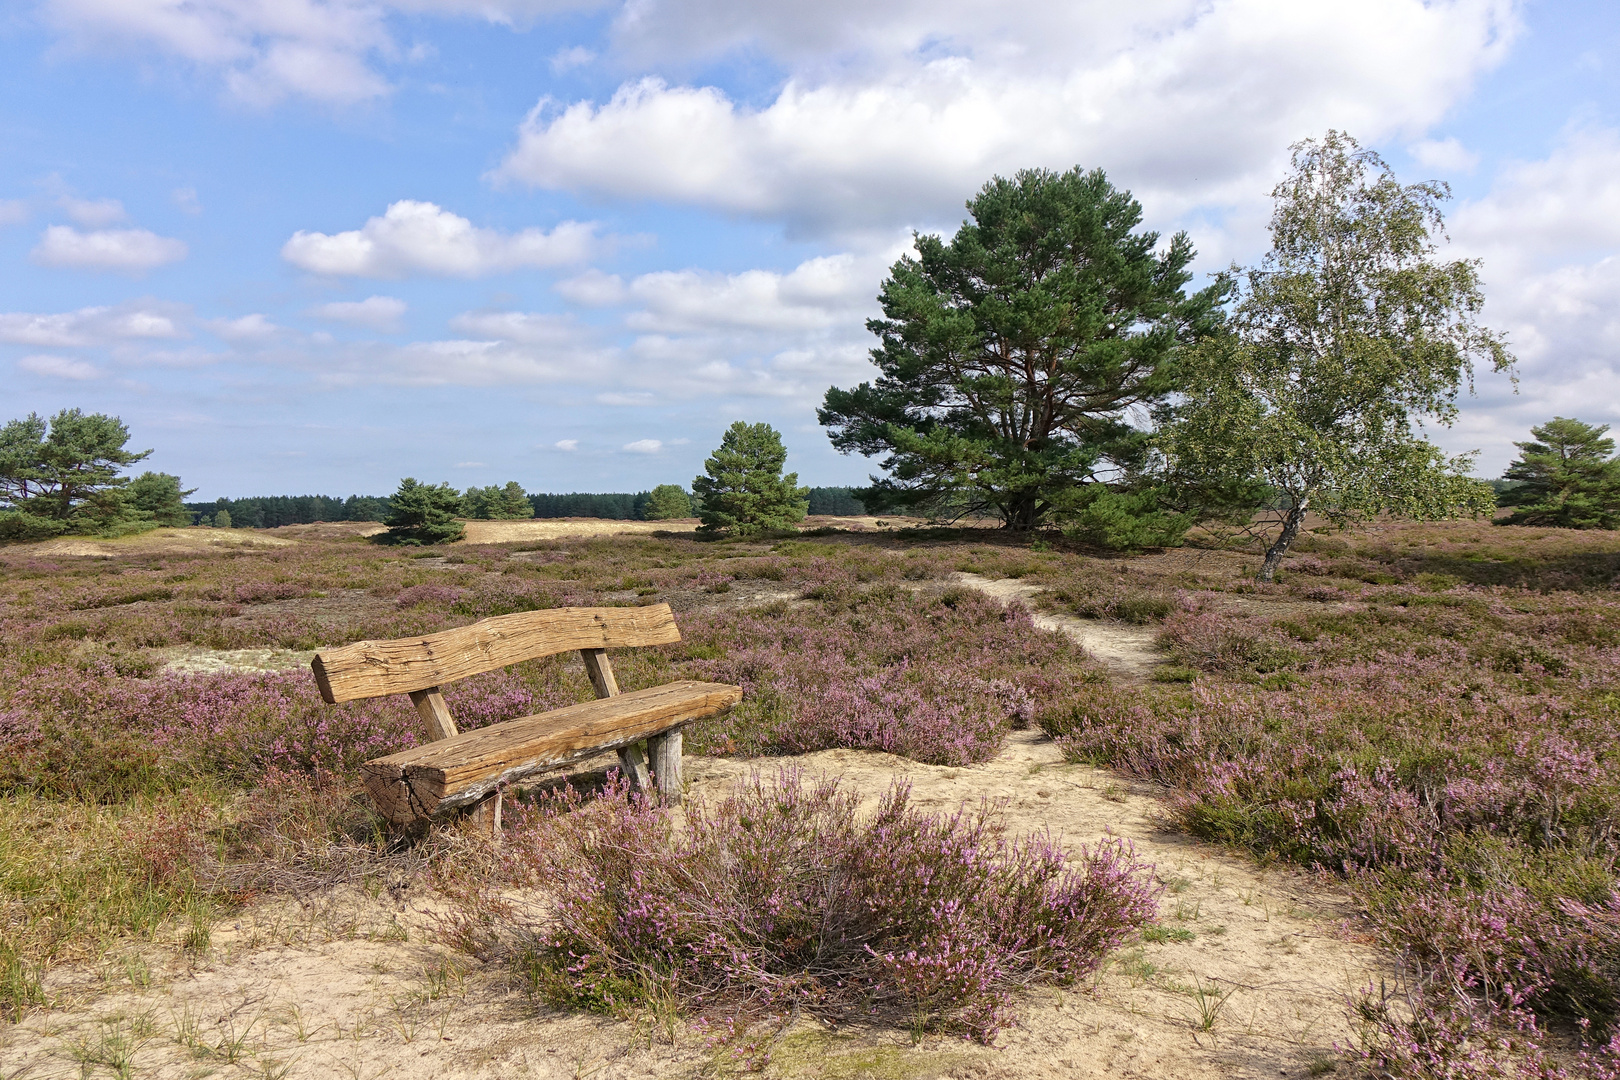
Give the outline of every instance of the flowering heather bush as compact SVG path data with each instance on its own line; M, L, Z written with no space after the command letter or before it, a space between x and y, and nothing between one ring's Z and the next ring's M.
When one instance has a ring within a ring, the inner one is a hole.
M455 603L462 595L464 590L454 586L436 585L418 585L401 590L395 598L395 606L399 608L408 608L426 604L447 606Z
M1297 652L1289 647L1283 635L1269 627L1253 625L1252 621L1184 605L1166 618L1160 636L1160 642L1179 663L1205 672L1252 671L1267 672L1290 666L1297 658Z
M620 1013L667 995L692 1012L743 1023L804 1009L831 1017L875 1017L912 1027L955 1031L986 1042L1011 1022L1011 993L1034 983L1066 984L1095 969L1103 955L1155 914L1154 888L1126 845L1106 842L1082 851L1071 869L1059 844L1050 836L1008 839L991 807L945 816L914 810L906 786L893 786L872 815L856 818L857 799L830 781L808 783L794 770L754 780L717 805L690 804L686 829L676 831L669 816L615 783L600 798L585 800L568 788L543 803L510 840L514 872L549 891L545 913L484 941L484 948L513 948L541 995L554 1004Z
M956 591L937 596L915 595L888 583L864 588L829 576L805 590L819 597L810 617L794 617L789 608L718 613L694 612L682 621L691 659L678 665L688 676L743 685L745 703L724 717L695 726L689 738L695 748L749 753L810 751L834 747L882 750L929 763L959 765L988 759L998 751L1009 728L1030 722L1032 698L1067 693L1086 679L1101 678L1099 670L1067 638L1037 630L1022 607L1005 608L976 592Z
M403 695L328 706L320 699L310 676L302 671L184 677L124 678L107 666L40 668L0 713L0 735L7 747L0 759L0 792L33 792L50 797L118 801L141 794L177 790L205 778L236 786L253 786L271 772L327 776L352 784L359 763L417 744L421 720ZM591 696L585 679L561 680L530 667L521 672L499 671L461 681L447 689L446 697L459 724L467 729L571 704Z
M1385 986L1378 995L1368 986L1357 1003L1361 1031L1358 1054L1373 1076L1395 1080L1620 1080L1620 1034L1594 1046L1588 1024L1577 1025L1579 1051L1554 1055L1548 1048L1556 1043L1534 1013L1522 1007L1522 997L1507 1005L1473 996L1472 987L1432 975L1416 983L1409 981L1393 993Z

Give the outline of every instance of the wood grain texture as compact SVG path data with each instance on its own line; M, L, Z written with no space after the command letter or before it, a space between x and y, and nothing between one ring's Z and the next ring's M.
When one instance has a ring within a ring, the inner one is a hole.
M616 697L620 692L612 666L605 649L581 649L580 653L585 668L598 698Z
M682 756L683 750L683 736L681 730L674 729L649 738L648 745L653 779L663 801L666 806L680 805L683 798Z
M426 723L428 732L428 741L437 741L459 735L459 729L451 715L439 687L435 686L423 690L411 692L409 696L413 704Z
M630 608L561 608L504 615L418 638L360 642L318 653L310 665L324 701L331 703L427 689L512 664L565 651L672 644L681 639L668 604Z
M605 750L616 750L733 705L742 698L740 686L692 681L680 681L488 726L365 763L361 768L368 788L382 813L401 825L446 810L472 804L505 783L519 782Z
M618 753L621 770L629 780L633 790L647 794L651 793L651 782L647 759L639 743L633 743L621 748Z

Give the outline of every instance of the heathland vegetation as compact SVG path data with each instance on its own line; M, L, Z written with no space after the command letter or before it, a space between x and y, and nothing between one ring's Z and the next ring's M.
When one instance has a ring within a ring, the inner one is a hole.
M6 1009L13 1014L46 1002L49 971L158 940L205 950L211 927L259 897L427 874L460 913L463 948L525 977L540 1000L630 1014L665 1000L688 1015L780 1018L796 1008L833 1019L871 1006L897 1021L988 1036L1011 1019L1014 987L1077 977L1148 918L1147 883L1123 853L1094 848L1081 868L1060 873L1054 850L994 836L992 820L936 818L896 801L888 819L850 818L844 796L801 779L767 777L685 834L615 790L585 807L541 798L531 815L515 814L499 861L473 860L453 832L401 849L357 792L356 765L422 737L404 699L324 706L305 670L187 673L186 660L252 650L294 661L316 646L417 634L495 614L547 606L671 602L681 611L682 645L631 652L618 666L626 689L687 677L743 684L744 705L688 732L689 754L792 754L844 746L959 767L993 759L1012 729L1036 724L1072 757L1159 783L1174 817L1190 833L1336 876L1360 898L1360 932L1386 947L1407 980L1362 1000L1368 1051L1397 1075L1437 1075L1401 1061L1483 1054L1499 1064L1576 1032L1606 1040L1620 993L1611 912L1620 785L1609 750L1617 731L1620 550L1611 533L1455 523L1305 529L1272 585L1251 582L1260 548L1206 531L1180 556L1102 557L1052 537L942 530L708 541L690 534L408 550L317 538L251 552L132 548L110 559L76 560L17 547L0 556L4 847ZM1167 659L1148 682L1110 672L1067 639L957 583L961 572L1040 586L1039 607L1154 627ZM449 698L465 728L590 698L585 673L557 658L458 683ZM566 880L561 920L503 917L513 888ZM886 871L938 882L926 893L845 894L880 848ZM1051 943L1015 936L1046 925ZM836 941L805 934L836 925Z
M857 751L948 771L963 795L1020 732L1119 782L1140 782L1179 833L1346 894L1340 938L1378 948L1381 976L1348 992L1349 1024L1312 1044L1312 1074L1348 1065L1383 1077L1617 1077L1620 1056L1620 468L1604 429L1561 417L1537 427L1496 492L1414 434L1413 420L1449 421L1475 361L1508 367L1501 340L1478 325L1479 267L1434 258L1442 188L1404 185L1344 135L1296 146L1292 175L1278 188L1267 260L1188 295L1190 244L1139 230L1140 207L1099 172L1030 172L986 185L954 238L922 237L882 285L877 382L828 392L821 417L841 449L881 456L883 474L864 490L800 488L778 431L736 422L688 489L669 483L635 495L529 495L518 482L461 491L407 477L388 498L224 500L187 507L178 477L119 474L144 459L117 418L67 411L0 430L0 575L0 1014L11 1021L68 1001L69 972L138 973L161 950L201 965L221 931L289 898L352 895L387 918L327 932L408 936L400 896L431 894L435 942L542 1010L585 1010L626 1019L647 1042L699 1029L718 1055L704 1067L762 1066L796 1022L993 1040L1017 1021L1028 987L1097 987L1110 969L1186 998L1193 1036L1226 1037L1225 1000L1255 987L1156 966L1151 950L1225 933L1160 905L1180 879L1112 836L1087 844L1005 830L1005 802L928 807L900 781L876 796L787 764L671 814L598 773L513 795L499 847L450 821L411 835L391 829L359 792L358 765L422 740L421 718L403 697L324 705L304 665L318 647L425 634L490 616L555 607L669 603L680 615L680 644L623 651L617 677L627 691L685 678L742 685L742 704L687 728L686 753L715 760ZM463 731L593 698L584 666L558 655L458 681L444 693ZM540 519L559 515L701 521L702 529L544 540ZM1152 643L1148 665L1112 668L1062 632L1079 620ZM804 517L913 510L902 530L802 525ZM491 545L464 541L467 518L516 521L532 538ZM310 515L389 527L286 534L244 532ZM234 1066L227 1042L177 1018L173 1042ZM101 1044L74 1044L80 1066L130 1070L103 1028ZM399 1037L411 1043L423 1009L396 1003ZM130 534L194 522L237 532ZM83 553L68 533L127 539ZM987 515L1007 528L957 529L951 522ZM276 915L284 946L301 915Z

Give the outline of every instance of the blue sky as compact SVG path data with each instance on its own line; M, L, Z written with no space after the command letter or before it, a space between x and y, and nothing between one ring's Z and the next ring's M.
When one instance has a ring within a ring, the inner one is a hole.
M1342 127L1385 154L1402 178L1450 181L1452 249L1484 260L1488 323L1511 334L1521 384L1483 374L1456 427L1435 433L1449 451L1480 450L1479 473L1497 476L1531 426L1556 414L1620 424L1620 7L1611 2L1180 0L963 3L958 0L828 0L815 6L684 0L43 0L7 5L0 21L0 370L7 418L71 406L121 415L157 469L178 473L199 495L389 492L403 474L463 486L519 480L531 491L630 490L689 480L732 419L772 421L805 483L861 483L872 463L832 452L813 412L825 388L867 378L865 323L884 272L915 230L949 232L986 178L1028 166L1100 166L1139 197L1153 228L1190 230L1206 272L1263 252L1268 199L1292 141Z

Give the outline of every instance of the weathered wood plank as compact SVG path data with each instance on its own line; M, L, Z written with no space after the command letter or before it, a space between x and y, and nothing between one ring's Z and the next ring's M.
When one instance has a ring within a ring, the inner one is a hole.
M681 639L668 604L632 608L562 608L505 615L419 638L361 642L318 653L311 665L323 699L331 703L427 689L512 664L565 651L670 644Z
M502 841L503 793L498 787L494 792L473 805L467 812L467 817L479 831L487 830L497 847Z
M582 649L580 652L583 663L598 698L606 698L616 696L620 693L613 670L605 649Z
M680 729L674 729L649 738L648 742L654 781L665 805L672 806L681 804L683 797L682 759L683 745L683 736Z
M459 729L451 715L439 687L435 686L423 690L410 692L410 699L426 723L429 741L437 741L459 735Z
M518 782L601 752L626 747L690 721L718 712L742 699L740 686L691 681L679 681L481 728L365 763L361 769L380 810L393 821L404 823L475 802L507 782Z
M644 793L650 793L651 783L647 760L638 742L619 749L618 754L621 770L629 780L634 790Z

